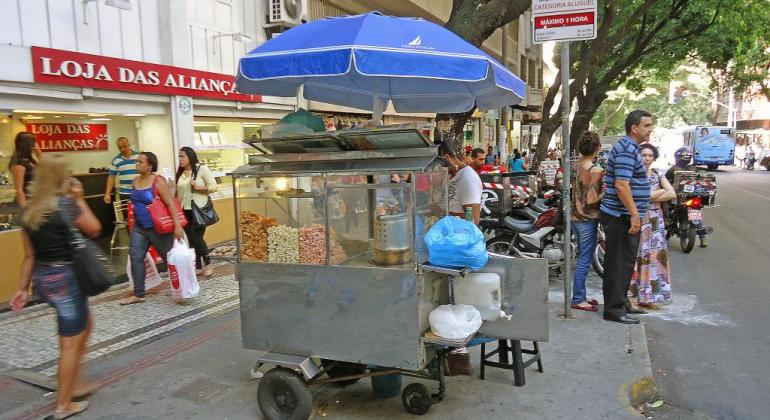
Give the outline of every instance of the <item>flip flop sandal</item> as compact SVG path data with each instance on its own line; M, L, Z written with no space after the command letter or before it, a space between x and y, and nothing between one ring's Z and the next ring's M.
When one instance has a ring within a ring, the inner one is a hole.
M592 305L593 306L598 306L599 304L599 303L596 299L592 299L585 302L588 303Z
M61 420L66 419L79 414L85 411L89 406L89 401L84 401L80 402L72 402L77 408L73 410L57 410L51 415L45 418L45 420Z
M571 304L571 308L573 309L586 311L591 312L597 312L598 308L597 307L592 305L587 307L581 306L578 304Z
M122 306L140 303L146 302L144 298L135 298L131 297L133 298L128 298L120 300L119 303Z

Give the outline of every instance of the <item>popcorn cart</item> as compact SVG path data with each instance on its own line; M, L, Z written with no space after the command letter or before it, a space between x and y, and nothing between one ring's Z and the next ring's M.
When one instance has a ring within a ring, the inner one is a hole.
M446 340L429 334L428 315L434 308L449 301L454 281L461 281L466 271L430 266L423 238L431 224L447 214L447 171L430 142L420 133L424 126L410 125L369 129L359 129L245 141L259 152L233 173L237 237L236 275L239 283L243 343L246 348L262 351L254 370L263 365L276 366L264 374L258 388L258 405L267 418L308 418L313 407L310 386L330 382L350 383L364 377L396 374L439 381L438 393L432 395L422 383L409 384L402 392L402 401L408 412L421 415L444 396L443 359L449 349L465 346L473 336L463 340ZM547 340L547 269L543 261L494 256L482 271L499 273L503 287L503 310L514 315L513 320L486 321L480 332L489 337Z

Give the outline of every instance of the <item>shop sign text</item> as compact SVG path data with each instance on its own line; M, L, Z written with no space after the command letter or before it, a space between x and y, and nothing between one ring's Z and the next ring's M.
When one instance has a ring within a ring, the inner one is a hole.
M108 150L107 124L79 124L57 123L30 123L26 125L27 131L34 133L37 139L37 143L43 152L65 152L88 151L101 151Z
M40 83L54 84L166 95L178 95L236 101L261 102L261 96L239 94L235 90L235 80L234 76L163 65L40 47L32 47L33 70L35 82Z

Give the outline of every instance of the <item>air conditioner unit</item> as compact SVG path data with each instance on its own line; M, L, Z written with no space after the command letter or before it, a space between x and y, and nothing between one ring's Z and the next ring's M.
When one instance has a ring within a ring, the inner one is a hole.
M307 20L307 0L268 0L268 19L270 24L278 24L286 26L295 26L301 24L303 19Z

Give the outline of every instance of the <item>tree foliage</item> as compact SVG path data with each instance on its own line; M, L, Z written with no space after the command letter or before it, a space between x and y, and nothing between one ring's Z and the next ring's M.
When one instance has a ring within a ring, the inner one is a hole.
M709 73L704 66L682 65L668 77L662 78L653 75L632 79L616 90L608 93L608 97L601 105L591 121L600 136L624 134L624 121L626 114L635 109L650 110L654 115L656 126L675 127L684 125L715 124L715 116L710 99L714 93ZM690 93L687 97L681 98L675 103L669 103L670 79L682 81L686 90ZM641 76L647 72L640 71ZM644 80L644 84L636 82Z
M453 5L450 17L445 27L473 45L478 47L498 29L518 18L523 13L531 7L531 0L453 0ZM447 143L455 152L460 153L463 142L464 128L473 111L459 114L437 114L436 119L435 139Z
M576 106L570 137L573 143L586 128L610 93L624 84L631 92L650 85L651 80L671 80L678 66L687 60L697 59L706 63L709 69L728 69L739 51L757 40L759 29L750 24L734 26L740 15L767 15L767 0L642 0L636 1L600 0L597 36L595 40L573 43L570 52L570 98ZM543 158L551 137L561 125L562 119L560 111L554 104L561 82L562 73L558 72L545 97L543 122L538 142L538 160Z

